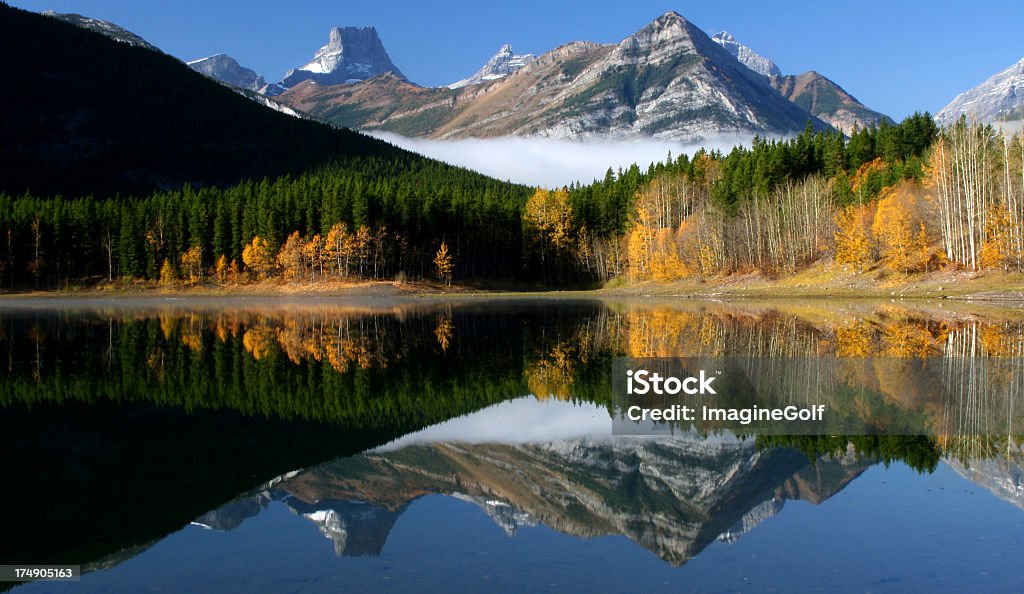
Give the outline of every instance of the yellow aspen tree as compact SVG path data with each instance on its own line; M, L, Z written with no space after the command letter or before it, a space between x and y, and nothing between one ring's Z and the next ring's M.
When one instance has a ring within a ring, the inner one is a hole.
M237 285L239 280L240 270L239 265L237 259L232 259L229 269L229 273L233 284Z
M272 273L274 266L274 256L271 251L268 241L256 235L249 244L244 247L242 255L242 260L246 267L253 271L257 278L266 278Z
M159 284L163 286L170 286L176 284L178 280L177 274L169 260L165 258L161 267L159 280Z
M328 268L335 274L341 276L347 276L348 272L348 249L349 243L347 227L345 223L336 223L330 229L324 241L323 252L323 256Z
M1005 268L1008 262L1012 246L1013 229L1011 215L1008 209L1001 205L994 205L989 208L986 219L984 240L979 256L979 260L981 267L989 269Z
M221 254L216 263L214 271L215 277L218 283L225 284L227 280L229 265L225 254Z
M279 251L276 257L276 263L286 279L292 280L301 278L304 270L303 261L303 255L305 247L305 242L298 232L294 231L287 239Z
M453 258L445 241L442 241L433 261L435 265L436 272L439 279L445 281L448 286L450 286L454 269L454 265Z
M366 271L372 239L372 234L369 227L362 225L356 231L353 237L352 252L357 263L360 276L366 276Z
M323 255L324 242L319 234L314 234L314 236L304 245L303 256L307 265L309 266L311 279L316 277L317 274L323 276L324 260L324 253Z
M906 273L911 271L913 239L909 217L901 201L895 193L890 192L887 196L879 201L872 230L880 245L880 254L883 260L890 269Z
M865 207L852 205L841 208L836 217L835 246L837 263L850 265L857 271L864 271L871 264L871 242L866 224Z
M191 284L202 281L202 254L200 246L193 246L180 256L180 263L181 271L187 282Z

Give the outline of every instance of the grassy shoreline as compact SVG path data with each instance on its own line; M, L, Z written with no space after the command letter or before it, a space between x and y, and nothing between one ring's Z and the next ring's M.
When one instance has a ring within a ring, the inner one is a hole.
M791 275L771 277L756 273L731 275L720 278L633 282L623 279L614 279L602 287L589 289L573 288L563 290L521 285L499 284L446 284L427 281L407 282L385 281L332 281L298 282L277 279L238 285L222 285L210 282L188 286L162 286L150 281L114 282L80 286L57 290L13 291L0 292L0 298L103 297L355 297L409 298L428 297L662 297L741 300L751 299L947 299L1024 304L1024 273L943 271L907 276L882 274L877 271L856 273L823 263Z

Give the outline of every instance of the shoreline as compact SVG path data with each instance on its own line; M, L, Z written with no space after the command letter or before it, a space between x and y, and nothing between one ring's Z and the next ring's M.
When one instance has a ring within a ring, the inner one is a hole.
M800 299L823 300L835 299L850 300L948 300L1024 305L1024 273L943 271L907 276L884 276L875 271L856 273L825 265L818 265L793 274L774 278L757 273L739 274L706 279L631 282L616 278L601 287L590 289L572 288L563 290L505 283L447 285L429 281L408 282L380 281L341 282L333 281L295 282L278 279L238 285L205 284L168 287L142 281L106 283L67 289L0 292L0 303L14 299L94 298L202 298L206 299L248 297L257 298L352 298L419 299L442 298L673 298L703 300L779 300Z

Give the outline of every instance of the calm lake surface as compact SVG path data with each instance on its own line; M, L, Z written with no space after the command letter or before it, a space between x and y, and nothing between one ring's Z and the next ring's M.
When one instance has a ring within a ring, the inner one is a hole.
M632 591L1020 591L1024 544L1024 454L1015 427L1024 427L1019 374L1006 362L1022 356L1024 310L947 302L830 302L720 303L679 300L427 299L172 299L0 300L0 455L8 476L0 497L0 564L79 564L84 574L80 582L13 585L17 592L200 591ZM612 359L623 356L838 360L844 387L823 394L821 380L791 382L868 426L884 429L895 415L934 429L929 435L738 436L707 426L681 427L670 436L612 436ZM938 398L911 365L901 374L873 361L924 361L943 385L964 386L957 399Z

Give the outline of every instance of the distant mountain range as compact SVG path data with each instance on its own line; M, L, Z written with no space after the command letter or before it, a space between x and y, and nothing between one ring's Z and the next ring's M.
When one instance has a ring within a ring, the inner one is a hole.
M391 131L410 136L442 138L533 136L570 139L648 137L691 140L726 134L788 134L802 130L809 120L822 130L828 126L772 89L769 80L744 66L705 33L678 14L670 11L614 46L575 41L532 59L522 59L488 81L488 66L475 76L481 82L452 85L457 88L422 88L392 73L372 78L341 89L334 86L302 84L293 86L278 99L291 107L348 127ZM490 63L512 65L500 55Z
M444 87L424 87L411 82L391 60L374 27L334 27L327 41L306 64L291 70L274 83L223 53L188 62L191 68L230 85L276 99L259 101L281 111L283 106L348 128L396 132L407 136L441 138L532 136L573 139L646 137L697 140L723 134L788 134L801 130L809 119L819 128L831 127L845 132L892 121L888 117L865 106L835 82L815 71L786 75L769 57L762 56L725 31L709 36L675 12L669 12L615 45L573 41L541 55L516 54L507 43L474 74ZM1022 60L955 98L935 116L940 125L950 125L962 115L987 123L1020 125L1024 120L1024 64ZM158 50L144 39L114 24L85 16L47 11L47 15L93 30L125 43Z
M507 43L475 73L446 87L424 87L410 82L389 57L374 27L338 27L331 29L328 43L319 49L307 64L291 70L275 84L223 53L189 62L190 67L222 82L268 96L293 109L349 128L397 132L406 136L443 138L533 136L571 139L647 137L692 140L721 135L782 135L798 132L811 120L820 130L831 126L846 131L890 120L864 106L836 84L815 72L785 77L771 60L761 56L724 31L711 38L676 12L669 12L617 44L569 43L539 56L515 53Z

